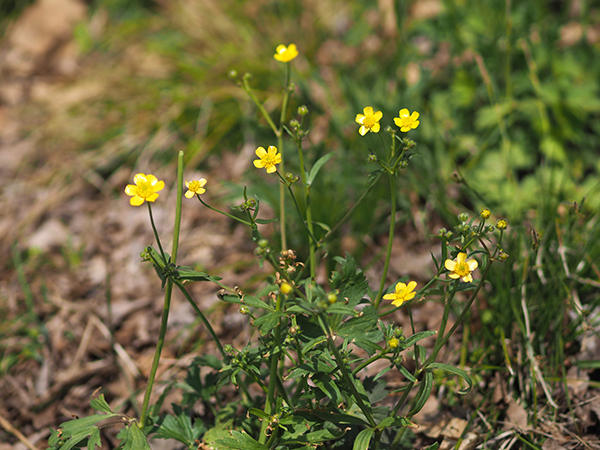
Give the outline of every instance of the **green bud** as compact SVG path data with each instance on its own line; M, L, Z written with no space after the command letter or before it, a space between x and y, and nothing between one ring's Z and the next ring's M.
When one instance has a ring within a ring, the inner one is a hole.
M337 302L337 296L334 292L330 292L327 296L327 299L330 304L333 304Z
M463 212L459 214L458 217L459 220L464 223L464 222L468 221L469 217L468 213L464 212Z
M258 242L258 246L263 249L268 247L269 245L269 244L268 240L264 239L260 239Z
M237 70L230 70L228 73L228 77L231 79L236 79L238 77L238 73Z
M309 111L307 107L308 106L303 105L298 108L298 114L303 117L307 115Z

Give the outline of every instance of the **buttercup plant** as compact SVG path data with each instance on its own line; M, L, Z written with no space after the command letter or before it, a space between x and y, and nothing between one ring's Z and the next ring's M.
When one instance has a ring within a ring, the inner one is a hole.
M463 212L454 231L440 230L441 260L432 259L433 277L417 290L418 282L404 278L390 283L388 276L396 223L396 180L416 152L416 143L402 134L419 128L419 113L402 108L394 122L398 129L387 127L391 140L388 144L380 132L383 113L368 105L355 117L361 137L370 132L378 134L382 149L364 155L379 168L372 174L362 193L339 222L315 229L310 205L320 197L310 187L332 154L326 154L311 164L306 155L304 118L310 113L304 105L298 111L300 118L286 125L286 112L292 90L289 64L298 54L295 44L277 47L275 59L287 64L279 126L275 124L248 84L248 75L239 81L268 123L277 138L277 146L257 147L256 158L247 164L270 175L269 181L281 185L280 211L277 218L260 218L260 199L243 193L244 202L232 208L237 215L225 212L207 204L206 178L184 182L187 191L183 194L183 152L179 152L175 224L171 255L162 249L160 234L155 226L150 204L157 200L165 184L151 175L135 174L134 184L125 187L132 206L147 204L158 251L151 245L142 251L142 259L152 264L164 288L165 296L158 340L139 419L113 411L102 395L93 397L91 405L99 414L66 422L53 432L49 440L50 448L67 450L87 442L89 450L100 444L100 429L111 424L121 426L121 449L149 449L148 438L176 439L191 450L203 445L218 449L307 449L331 445L359 450L400 447L406 428L417 427L412 418L422 409L433 389L434 370L463 378L467 387L458 393L467 394L473 383L465 370L437 361L439 352L462 323L495 261L507 259L500 246L508 223L501 219L495 227L486 224L492 213L487 209L476 219ZM177 264L182 198L198 198L199 206L209 208L247 227L261 265L269 268L268 283L252 294L224 284L221 278ZM173 415L160 415L163 396L151 407L152 394L165 336L173 287L179 289L194 310L217 345L218 355L198 356L189 367L182 386L185 393L181 405L173 405ZM383 175L389 179L389 232L381 279L370 281L351 256L329 256L324 247L338 228L367 197ZM221 343L211 324L185 287L187 282L210 282L219 289L217 296L223 302L239 305L239 311L255 331L252 340L241 350ZM416 332L411 313L411 330L403 330L387 316L401 308L409 308L426 297L444 302L440 329ZM283 195L290 195L296 210L286 219L299 221L308 247L307 261L300 260L296 251L287 247ZM283 172L284 159L284 131L296 147L299 175ZM282 237L280 246L275 246L263 235L261 226L278 221ZM316 273L325 258L332 258L338 265L325 284L318 282ZM458 291L469 293L450 331L445 329ZM397 370L403 381L399 389L389 390L384 374ZM387 362L387 368L374 375L368 368L379 359ZM435 341L429 352L419 341L435 335ZM199 418L193 413L200 402L209 413ZM233 398L225 386L236 385L238 395ZM295 198L299 190L303 201Z

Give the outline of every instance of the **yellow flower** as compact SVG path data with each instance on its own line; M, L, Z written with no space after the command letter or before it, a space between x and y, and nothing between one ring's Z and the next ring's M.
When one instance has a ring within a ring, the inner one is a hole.
M393 349L397 348L399 344L399 340L398 339L394 337L395 338L391 338L388 342L388 346Z
M276 49L277 53L273 56L277 61L284 62L288 62L292 60L298 56L298 52L295 44L291 44L287 47L284 45L279 45Z
M124 190L127 195L131 196L130 203L133 206L139 206L145 202L143 201L154 202L159 196L158 192L164 188L164 182L158 180L155 176L150 174L146 175L142 173L139 173L134 176L134 181L135 185L128 184Z
M363 136L369 131L376 133L380 131L380 126L379 122L383 116L381 111L374 112L373 108L369 106L363 109L364 114L357 114L355 120L359 124L362 126L359 129L359 133Z
M254 153L261 159L254 160L253 162L255 167L260 168L265 168L268 173L272 173L276 171L275 165L281 163L281 154L279 154L277 148L274 146L268 146L268 152L262 147L258 147Z
M205 184L206 186L207 180L203 178L202 179L185 182L185 185L189 190L184 194L186 198L190 199L194 197L194 195L200 195L206 192L204 188Z
M392 305L399 307L406 301L411 300L416 294L414 290L417 285L416 281L410 281L407 285L401 282L396 284L394 293L387 294L383 296L383 299L388 300L392 300Z
M293 290L293 287L288 283L285 282L280 285L280 292L285 295L286 295L290 294Z
M480 214L480 217L484 219L488 219L491 215L491 211L490 210L486 208L487 209L482 210Z
M416 129L420 123L417 119L419 118L419 113L415 111L411 114L410 114L408 109L404 108L399 111L399 117L395 118L394 119L395 124L399 127L401 132L407 132L412 129Z
M466 261L467 255L466 253L459 253L454 260L447 259L445 262L445 268L450 271L449 277L455 279L461 278L465 282L472 282L473 278L471 274L478 266L478 262L474 259Z

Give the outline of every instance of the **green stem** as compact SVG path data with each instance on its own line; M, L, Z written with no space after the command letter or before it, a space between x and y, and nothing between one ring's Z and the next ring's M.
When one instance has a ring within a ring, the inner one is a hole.
M237 221L252 228L253 226L251 223L244 220L238 217L232 215L220 210L213 207L212 207L202 200L198 194L197 196L198 200L206 207L225 216Z
M447 334L441 339L439 335L431 355L426 360L422 367L424 368L433 362L434 362L438 352L448 340L456 330L459 327L483 285L486 279L493 261L490 260L477 287L473 293L453 326Z
M308 234L312 241L316 245L320 244L319 243L314 236L308 226L308 219L305 220L303 216L302 217L302 212L296 198L290 185L286 182L278 171L276 171L283 185L287 187L295 206L302 223L304 226Z
M354 380L348 371L341 355L337 347L333 341L333 335L325 319L320 314L318 317L319 323L327 339L331 353L332 352L346 384L352 392L359 407L372 427L376 427L376 423L368 407L364 403L354 383Z
M312 218L312 213L310 205L310 185L308 185L303 153L302 148L301 140L297 139L296 143L298 151L298 156L300 168L301 181L302 181L305 205L306 222L309 234L312 239L309 239L309 250L310 274L312 282L314 283L316 279L316 266L315 243L314 232Z
M170 306L173 282L169 279L166 284L164 301L158 340L150 373L142 407L142 411L139 425L141 429L145 426L148 412L150 398L158 367L162 350L164 343Z
M385 353L381 353L376 355L375 355L368 359L364 361L351 372L355 376L363 369L372 363L384 357Z
M167 259L160 240L155 224L153 217L151 204L150 202L146 202L147 204L150 218L151 226L153 230L161 255L166 266L170 263Z
M195 303L188 292L183 284L178 280L174 280L175 285L178 287L194 310L207 329L215 343L224 360L229 360L228 356L225 352L216 333L203 313Z
M278 149L283 156L283 125L285 122L288 105L290 98L289 86L291 74L291 63L286 63L286 77L284 87L284 92L278 132L276 134L278 145ZM280 201L280 223L281 245L281 249L282 251L287 249L286 227L285 202L285 194L284 187L280 185L279 189ZM282 160L280 164L280 169L285 175L285 158L282 157Z
M150 398L158 367L166 333L172 293L173 282L170 278L166 284L165 295L158 340L143 402L140 423L141 428L145 427L148 411ZM171 263L176 264L176 260L178 249L178 242L180 231L182 197L183 175L183 152L179 152L178 156L176 213L173 238ZM147 201L151 224L154 233L165 264L168 264L154 221L151 206Z
M396 180L394 174L389 174L390 183L391 199L390 227L389 231L386 256L383 272L379 289L374 305L377 309L382 299L391 257L395 227L396 217Z
M371 182L367 188L362 194L356 202L347 212L339 222L332 228L321 238L317 244L319 245L325 241L351 216L356 207L360 206L359 205L373 188L381 176L383 172L379 172Z
M280 346L281 324L281 318L280 318L274 332L275 345L272 347L269 371L269 382L266 402L264 412L270 416L275 406L275 394L278 378L278 369L281 352L279 346ZM264 444L267 440L267 428L269 424L266 420L263 420L261 428L261 433L259 437L259 443ZM283 294L279 294L277 298L276 307L277 312L281 310Z

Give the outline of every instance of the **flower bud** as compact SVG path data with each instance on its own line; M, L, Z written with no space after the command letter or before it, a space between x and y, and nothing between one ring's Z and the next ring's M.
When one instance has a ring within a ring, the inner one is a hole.
M464 222L468 221L469 217L468 213L464 212L463 212L459 214L458 217L459 220L464 223Z
M231 79L236 79L238 77L238 73L237 70L230 70L228 73L228 77Z
M330 304L333 304L337 302L337 296L334 292L330 292L327 296L327 299Z
M501 219L497 221L496 226L499 230L504 230L507 228L508 224L506 220L505 219Z
M376 155L373 153L371 153L368 158L368 163L376 163L378 159Z
M447 229L445 228L440 228L438 231L438 236L441 237L445 237L447 233Z
M248 307L246 306L242 306L239 308L239 312L243 315L248 315L250 312Z
M251 79L252 78L252 74L251 74L247 72L243 75L243 80L246 81Z
M269 244L268 240L264 239L260 239L258 242L258 246L263 249L268 247L269 245Z
M487 209L482 210L480 214L480 217L483 219L487 219L491 216L491 212L490 210L486 208Z
M280 288L280 292L285 295L286 295L290 294L293 290L293 287L288 283L285 282L281 284Z
M509 255L502 250L499 253L498 259L503 262L507 260L509 257Z
M289 123L291 128L294 129L295 129L299 128L300 124L297 119L291 119Z
M394 337L395 338L391 338L388 342L388 346L392 349L393 349L397 348L399 344L399 340L398 339Z
M307 115L309 111L307 107L308 106L303 105L298 108L298 114L303 117L303 116Z

